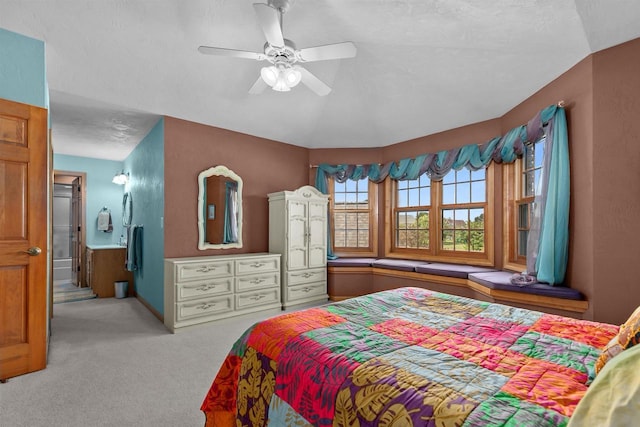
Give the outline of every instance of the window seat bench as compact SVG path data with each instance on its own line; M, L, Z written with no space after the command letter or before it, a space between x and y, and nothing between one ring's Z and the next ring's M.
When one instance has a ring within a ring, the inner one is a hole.
M588 302L579 291L565 286L552 286L545 284L534 284L520 287L511 283L512 272L500 271L490 268L477 266L388 258L339 258L328 262L328 292L331 300L335 301L397 287L412 286L493 302L498 302L525 308L573 317L578 316L588 310Z

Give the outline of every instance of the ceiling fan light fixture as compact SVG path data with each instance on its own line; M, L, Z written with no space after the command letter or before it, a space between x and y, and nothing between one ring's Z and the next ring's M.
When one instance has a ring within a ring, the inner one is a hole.
M288 87L290 88L294 87L301 82L301 72L294 68L288 68L284 73L284 78Z
M277 84L279 72L277 68L273 65L268 67L263 67L261 70L261 76L264 81L271 87L272 87Z

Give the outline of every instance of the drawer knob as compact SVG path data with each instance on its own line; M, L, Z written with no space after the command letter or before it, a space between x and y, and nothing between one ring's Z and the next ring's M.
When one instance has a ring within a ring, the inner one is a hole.
M250 297L248 298L255 301L257 301L265 297L265 295L263 294L256 294L258 295L254 295Z
M313 276L315 274L307 272L305 273L304 273L301 275L305 278L308 278Z
M303 288L302 287L301 291L307 293L313 290L313 288L307 287Z
M203 310L210 309L208 308L215 307L216 303L212 303L210 302L208 303L204 303L196 307L196 309Z
M215 288L217 286L213 284L206 284L201 286L197 288L196 289L196 290L201 291L207 291Z
M254 268L259 268L265 265L265 264L261 262L257 262L253 264L250 266Z
M259 284L265 281L264 279L258 278L260 279L255 279L250 282L253 284Z

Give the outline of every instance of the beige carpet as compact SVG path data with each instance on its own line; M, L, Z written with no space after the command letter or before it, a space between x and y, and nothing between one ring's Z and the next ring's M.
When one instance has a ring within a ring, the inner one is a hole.
M105 298L54 305L48 367L44 370L10 379L8 383L0 385L0 427L79 426L139 426L172 427L203 426L204 417L199 408L215 374L232 345L245 329L257 321L281 313L277 310L219 321L191 328L173 335L135 298Z

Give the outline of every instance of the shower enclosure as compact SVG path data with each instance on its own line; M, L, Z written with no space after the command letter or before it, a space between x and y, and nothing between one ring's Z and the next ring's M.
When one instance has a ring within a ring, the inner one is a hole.
M81 287L79 273L80 269L81 223L80 211L81 205L80 177L70 177L66 180L56 177L53 194L53 280L58 283L67 282Z

